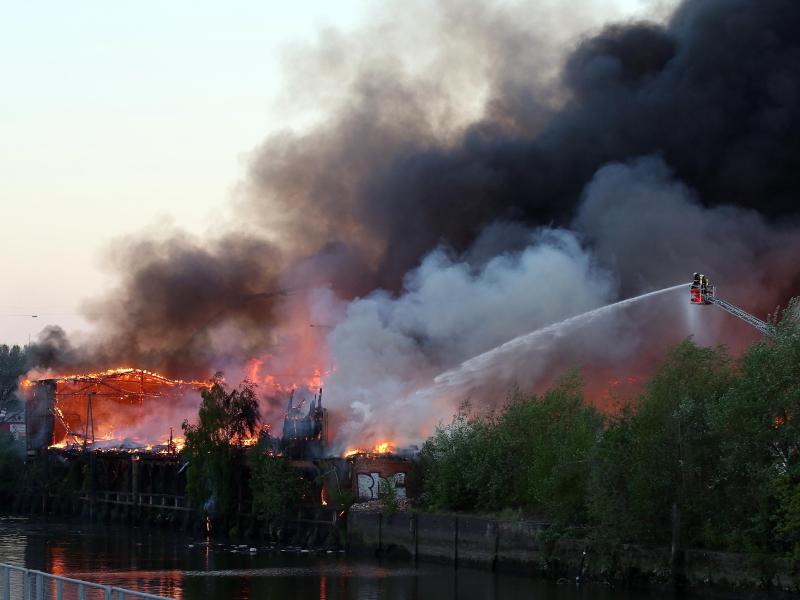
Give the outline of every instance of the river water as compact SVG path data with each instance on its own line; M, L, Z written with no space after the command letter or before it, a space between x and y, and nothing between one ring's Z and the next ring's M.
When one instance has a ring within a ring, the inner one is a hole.
M633 600L671 598L668 592L634 592L614 590L598 584L580 586L548 582L528 577L424 563L414 567L412 563L348 557L342 553L320 554L273 550L258 545L257 552L222 544L209 544L170 530L101 526L82 522L46 521L36 518L0 517L0 561L66 576L188 600L247 599L378 600L426 599L441 600L469 599L538 600Z

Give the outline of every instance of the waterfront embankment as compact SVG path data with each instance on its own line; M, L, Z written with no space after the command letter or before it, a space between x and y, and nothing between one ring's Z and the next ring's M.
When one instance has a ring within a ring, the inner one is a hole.
M755 557L737 553L690 549L673 550L667 546L636 544L613 544L556 535L545 522L520 520L508 521L470 516L407 512L384 514L380 512L351 512L348 518L348 543L351 551L442 563L507 572L513 572L560 580L598 581L636 586L685 586L698 591L766 591L791 594L800 593L800 562L771 557Z

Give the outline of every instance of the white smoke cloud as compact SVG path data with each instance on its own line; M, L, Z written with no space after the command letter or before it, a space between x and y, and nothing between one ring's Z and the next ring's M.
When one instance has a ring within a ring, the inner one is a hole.
M327 337L336 371L326 380L327 398L349 418L339 432L342 439L373 437L412 440L425 433L437 420L449 418L454 406L436 400L423 406L409 404L408 399L418 388L426 386L440 372L493 347L519 334L601 305L613 296L608 273L597 268L571 232L559 230L529 232L529 245L521 251L499 255L478 268L451 256L443 248L434 252L406 277L403 293L395 298L383 290L352 302L347 308L345 318Z
M703 208L691 190L673 177L661 158L644 157L625 164L615 163L600 168L586 188L571 230L529 230L519 225L496 224L462 257L439 248L406 276L402 293L396 296L382 290L347 304L341 321L328 335L330 356L336 370L326 381L327 404L343 419L336 436L341 443L370 444L388 439L403 443L420 441L439 420L448 420L459 402L469 399L475 408L486 409L503 400L513 385L539 390L572 367L584 368L590 396L596 401L613 377L646 376L668 347L693 334L705 344L728 344L735 350L756 338L756 332L720 310L688 306L688 293L677 290L543 332L476 360L467 361L513 339L614 301L689 281L693 270L705 271L720 283L725 296L749 310L766 295L760 292L779 265L788 265L800 249L798 229L771 225L756 213L732 207Z

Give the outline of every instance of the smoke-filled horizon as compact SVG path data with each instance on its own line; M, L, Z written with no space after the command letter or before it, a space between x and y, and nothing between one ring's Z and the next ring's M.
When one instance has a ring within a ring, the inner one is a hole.
M795 202L799 173L800 47L796 41L800 6L789 0L686 0L663 22L616 22L586 33L579 18L559 29L566 15L531 6L470 2L416 3L403 13L394 5L362 31L347 37L330 31L315 49L293 55L288 91L298 102L323 105L315 125L306 130L273 132L253 154L249 174L236 207L239 222L212 239L195 239L176 231L120 243L114 256L120 284L87 306L87 315L99 326L97 339L73 343L56 330L46 331L35 349L42 367L124 362L193 378L222 370L234 376L256 374L268 395L323 374L326 401L342 440L418 439L463 400L490 407L503 399L512 385L537 390L573 366L583 369L592 399L602 401L611 379L645 374L668 346L693 333L702 343L728 343L735 349L755 337L745 326L711 310L689 313L686 300L664 295L505 361L479 385L470 384L446 399L419 396L438 374L517 336L619 299L682 282L696 269L710 273L725 297L762 316L798 292L800 239Z

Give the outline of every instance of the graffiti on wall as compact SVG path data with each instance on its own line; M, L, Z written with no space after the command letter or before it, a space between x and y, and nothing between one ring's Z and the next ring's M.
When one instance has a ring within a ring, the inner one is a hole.
M396 473L386 478L382 478L378 472L373 473L357 473L358 498L362 501L377 499L381 482L387 482L393 487L398 498L406 498L405 479L405 472L400 472Z

